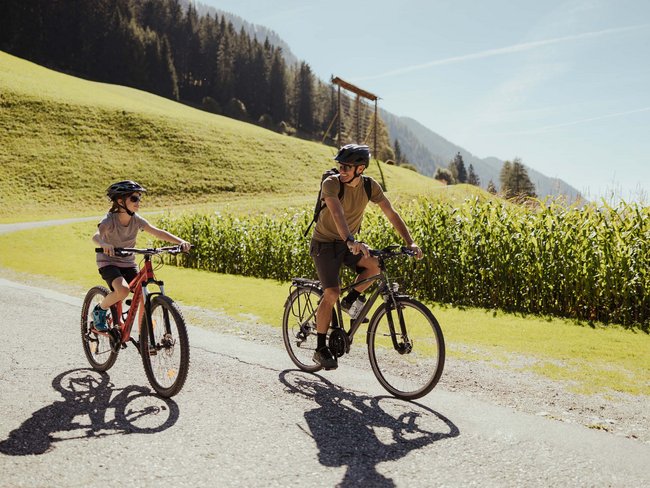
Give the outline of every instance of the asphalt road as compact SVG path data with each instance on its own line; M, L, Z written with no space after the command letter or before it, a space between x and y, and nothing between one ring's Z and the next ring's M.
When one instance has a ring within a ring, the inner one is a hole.
M437 389L418 403L401 402L386 395L368 368L356 369L342 362L338 370L313 376L296 371L282 348L280 334L268 345L190 326L191 362L189 379L181 393L169 401L153 396L134 346L122 351L115 366L105 374L89 370L81 346L79 326L81 299L0 279L0 389L0 486L7 487L207 486L404 487L463 486L499 487L650 486L650 446L637 441L484 403L460 393Z

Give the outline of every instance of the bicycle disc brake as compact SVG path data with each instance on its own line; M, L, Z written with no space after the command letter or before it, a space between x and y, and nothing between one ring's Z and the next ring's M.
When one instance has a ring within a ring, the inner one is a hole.
M331 331L328 344L329 348L334 356L338 358L349 352L350 348L350 342L348 336L342 328L336 328Z

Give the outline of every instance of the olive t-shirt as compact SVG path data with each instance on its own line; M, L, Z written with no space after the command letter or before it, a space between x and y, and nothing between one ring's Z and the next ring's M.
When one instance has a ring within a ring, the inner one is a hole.
M147 220L141 217L137 213L133 215L127 226L120 224L117 213L108 213L104 219L98 225L99 234L102 240L116 247L135 247L138 232L144 229L148 224ZM100 268L110 265L121 267L133 267L135 264L135 256L108 256L107 254L98 252L96 256L97 267Z
M346 221L352 235L354 235L359 232L362 219L368 200L368 199L362 180L355 188L349 185L345 186L344 194L341 202ZM341 239L330 211L328 207L324 206L319 216L314 229L313 239L319 242L330 242ZM331 197L338 199L340 184L338 175L333 175L324 180L322 184L322 198ZM370 201L377 203L381 202L385 197L382 188L374 179L369 177L371 182L371 196Z

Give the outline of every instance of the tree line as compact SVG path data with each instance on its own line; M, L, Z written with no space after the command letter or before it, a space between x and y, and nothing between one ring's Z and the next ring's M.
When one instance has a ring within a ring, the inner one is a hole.
M89 79L128 86L144 90L206 110L255 123L282 132L334 143L334 134L326 134L337 112L337 97L333 86L318 79L306 62L288 65L283 56L282 49L274 46L269 41L259 42L242 28L239 32L223 16L199 15L192 3L186 6L176 0L4 0L0 4L0 49L51 68ZM380 158L385 159L393 155L386 129L380 121ZM349 107L354 103L345 96L343 102ZM343 118L351 116L344 110Z
M507 199L521 200L522 201L528 198L537 198L535 186L530 179L527 171L520 158L514 158L514 161L505 161L503 165L499 176L500 190L498 190L494 182L490 180L487 185L487 191L493 194L499 194ZM446 168L438 167L434 175L434 179L445 182L448 185L464 183L470 184L476 186L480 186L480 179L476 173L472 164L466 169L462 156L459 151Z

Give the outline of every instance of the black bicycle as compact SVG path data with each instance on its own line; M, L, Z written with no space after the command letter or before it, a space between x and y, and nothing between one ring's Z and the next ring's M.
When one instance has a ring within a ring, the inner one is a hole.
M328 346L337 358L349 352L355 334L360 328L380 297L382 301L374 309L367 328L366 340L371 367L380 384L395 397L410 400L419 398L432 391L442 375L445 359L445 349L443 333L435 317L426 305L407 295L399 292L399 286L387 276L386 261L395 257L416 256L412 250L398 246L390 246L381 250L370 250L371 254L379 259L380 273L361 281L342 288L342 295L360 283L373 282L372 292L357 317L350 320L350 327L345 331L340 299L335 305L328 334ZM316 313L323 291L319 281L302 278L294 278L284 308L282 327L284 344L291 359L302 371L315 372L322 368L311 359L317 344L316 325Z

